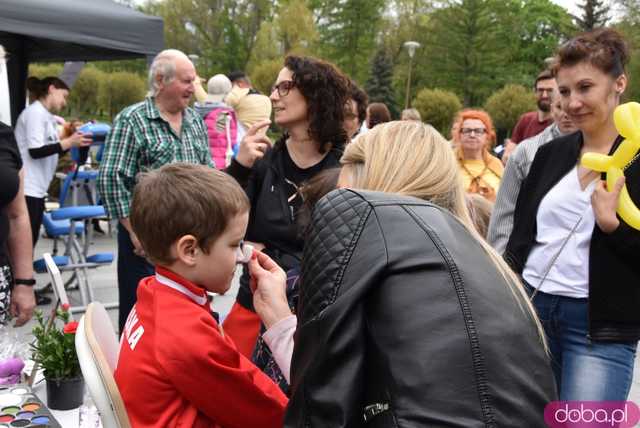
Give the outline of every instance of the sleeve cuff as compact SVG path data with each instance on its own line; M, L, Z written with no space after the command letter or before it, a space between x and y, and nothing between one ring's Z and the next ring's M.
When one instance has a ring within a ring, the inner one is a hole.
M252 168L247 168L242 165L234 158L233 158L229 166L226 168L225 172L235 178L238 183L243 187L245 187L251 173Z
M290 370L292 357L293 353L294 343L293 337L297 326L297 317L294 315L290 315L275 324L263 334L263 338L271 351L274 359L286 380L290 385Z
M293 314L282 319L270 327L263 335L264 340L271 349L271 344L277 340L289 330L297 328L297 316Z

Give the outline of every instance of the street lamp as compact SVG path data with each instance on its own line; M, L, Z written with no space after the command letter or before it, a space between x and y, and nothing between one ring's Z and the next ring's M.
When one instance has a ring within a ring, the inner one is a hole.
M420 43L413 41L406 41L403 46L407 48L410 59L406 90L405 101L405 109L409 107L409 99L411 83L412 61L415 54L416 49L421 46Z

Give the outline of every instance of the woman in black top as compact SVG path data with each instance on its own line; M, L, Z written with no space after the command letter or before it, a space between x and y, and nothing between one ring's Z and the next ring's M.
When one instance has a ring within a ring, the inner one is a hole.
M615 214L624 180L620 179L612 189L607 189L602 175L579 164L582 155L589 152L612 154L622 141L612 117L628 82L624 69L629 57L626 43L616 31L604 28L581 34L559 48L554 69L562 107L580 131L557 139L539 149L520 191L514 215L514 227L506 249L505 257L514 270L525 279L548 338L554 371L561 400L623 401L627 399L632 379L637 342L640 338L640 268L637 262L640 246L640 231L633 229ZM636 203L640 202L640 162L635 158L627 165L624 172L629 193Z
M285 129L285 133L272 148L268 139L260 130L269 125L269 121L260 122L250 128L240 146L238 155L227 170L245 189L252 205L246 239L255 243L274 259L285 271L298 265L301 257L303 243L295 220L302 203L298 190L301 184L323 170L339 166L339 160L348 138L343 126L350 90L348 78L332 64L311 57L287 56L270 95L276 124ZM226 332L232 336L240 351L250 358L259 329L259 319L253 311L252 298L248 283L248 274L244 273L236 304L224 324Z
M10 317L17 317L15 325L20 326L27 322L31 318L35 305L34 286L32 262L31 232L28 213L23 190L23 180L22 163L12 129L0 121L0 325L7 323Z

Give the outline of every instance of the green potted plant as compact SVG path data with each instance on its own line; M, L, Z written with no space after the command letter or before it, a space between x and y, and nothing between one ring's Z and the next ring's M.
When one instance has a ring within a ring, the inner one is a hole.
M47 404L50 408L58 410L67 410L79 407L83 403L84 383L75 347L75 335L79 322L70 321L70 315L68 311L68 305L63 305L62 309L54 308L49 319L45 320L41 311L36 311L36 317L37 323L33 330L35 341L32 345L34 362L43 368L47 386Z

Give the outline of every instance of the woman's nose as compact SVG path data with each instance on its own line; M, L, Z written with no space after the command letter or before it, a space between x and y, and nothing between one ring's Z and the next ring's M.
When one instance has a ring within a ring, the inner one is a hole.
M566 104L562 106L564 111L570 112L578 110L583 106L582 101L580 97L574 94L571 94L568 99Z

